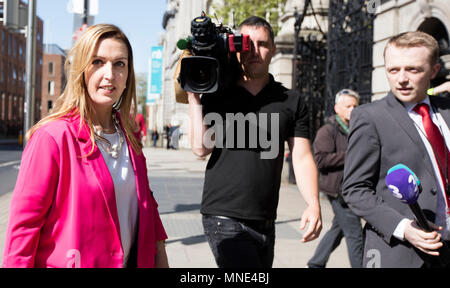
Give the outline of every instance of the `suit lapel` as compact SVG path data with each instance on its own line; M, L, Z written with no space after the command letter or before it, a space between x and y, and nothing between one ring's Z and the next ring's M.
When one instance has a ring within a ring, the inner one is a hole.
M115 193L113 181L108 168L99 149L96 145L92 153L91 154L92 144L90 137L89 130L86 123L83 123L83 127L79 130L79 116L77 121L72 122L74 123L78 132L78 138L82 152L85 160L84 164L91 168L92 171L97 180L99 188L105 201L108 211L116 229L118 235L120 240L120 228ZM84 155L90 155L87 157Z
M434 173L433 171L432 164L428 156L428 153L424 144L412 120L409 116L405 108L395 97L390 91L387 97L387 114L394 119L395 123L397 123L402 130L408 135L413 144L413 147L419 150L417 157L422 157L422 161L430 174L434 177ZM397 143L400 145L405 145L405 143ZM410 148L405 147L406 149Z

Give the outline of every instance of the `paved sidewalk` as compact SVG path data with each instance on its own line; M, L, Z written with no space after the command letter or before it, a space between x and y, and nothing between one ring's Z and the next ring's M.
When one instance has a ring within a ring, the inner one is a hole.
M145 153L149 167L150 185L159 204L159 209L163 223L169 238L166 245L170 266L177 268L202 267L217 267L204 235L199 212L204 173L207 161L198 160L189 150L146 149ZM281 188L279 206L277 211L275 257L273 267L282 268L303 268L312 256L320 238L308 243L301 243L301 233L299 229L300 217L306 206L301 194L295 185L289 184L284 182ZM344 239L340 245L330 257L327 267L342 268L350 267ZM330 228L333 215L330 205L326 197L321 197L323 228L321 236ZM287 170L287 164L284 168L285 177Z
M166 246L170 266L176 268L183 268L216 267L214 259L204 236L199 212L204 173L207 161L197 159L190 150L168 150L160 148L145 148L144 153L147 159L148 168L151 188L159 205L159 211L169 238ZM274 268L303 268L319 243L318 239L308 243L300 243L301 232L298 228L301 215L305 208L305 203L296 186L283 182L281 187L277 221L276 222L276 238ZM0 264L3 254L4 240L9 208L9 203L12 192L0 196ZM339 246L330 257L327 267L332 267L346 268L350 267L344 239ZM321 197L323 228L321 236L330 228L333 215L328 201L325 197ZM284 167L284 175L287 171L287 166Z

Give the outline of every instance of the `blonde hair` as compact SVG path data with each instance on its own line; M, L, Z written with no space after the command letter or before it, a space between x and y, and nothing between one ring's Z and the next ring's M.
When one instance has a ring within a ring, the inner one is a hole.
M94 130L92 121L92 117L94 113L93 108L89 104L90 98L85 84L84 74L91 62L99 42L104 39L112 38L120 40L127 46L128 52L128 76L125 89L118 101L114 104L113 108L120 111L122 116L121 121L124 131L134 151L139 154L142 149L142 144L138 141L134 135L136 128L134 121L136 113L136 96L136 86L134 70L132 49L129 40L121 30L116 26L109 24L98 24L88 28L85 32L75 44L68 54L65 63L65 70L68 78L66 86L61 96L55 101L55 105L48 116L42 119L27 132L26 136L28 141L38 128L49 122L59 119L72 117L79 114L80 118L80 125L79 129L82 129L85 120L90 131L90 138L93 145L89 155L94 151L95 145ZM133 110L133 117L129 116L132 108Z
M383 53L383 57L385 57L386 49L391 45L401 48L424 47L428 49L430 53L430 61L431 65L436 65L439 61L439 46L438 42L434 38L434 37L424 32L418 31L414 31L412 32L405 32L397 35L389 39L388 43L386 45Z

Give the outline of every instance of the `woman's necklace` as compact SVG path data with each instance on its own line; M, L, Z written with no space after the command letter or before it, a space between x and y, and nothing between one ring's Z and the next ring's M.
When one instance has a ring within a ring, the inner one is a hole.
M118 134L119 139L118 143L111 145L111 142L104 137L104 135L103 131L94 127L95 137L98 141L98 142L110 156L116 159L119 157L122 147L122 146L125 141L124 137L119 127L119 124L114 112L112 114L113 121L115 128L116 132L114 132Z

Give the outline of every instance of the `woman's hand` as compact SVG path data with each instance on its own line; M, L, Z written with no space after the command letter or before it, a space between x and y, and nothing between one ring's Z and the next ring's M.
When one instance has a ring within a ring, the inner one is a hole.
M168 259L165 248L165 241L163 240L161 241L157 241L156 245L157 251L157 252L155 256L155 268L169 268Z

